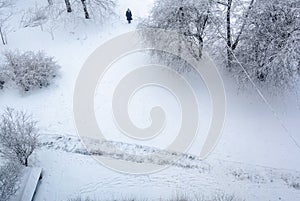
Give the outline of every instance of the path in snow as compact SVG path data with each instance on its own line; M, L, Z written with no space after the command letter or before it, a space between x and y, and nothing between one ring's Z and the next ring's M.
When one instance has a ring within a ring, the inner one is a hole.
M43 147L52 150L60 150L71 153L93 156L93 155L112 158L117 160L121 160L138 163L154 164L164 166L172 166L187 169L193 169L200 173L211 175L223 174L227 176L226 181L237 180L235 181L244 180L248 180L253 183L260 184L266 184L281 181L285 185L300 191L300 172L298 171L250 165L218 159L213 157L203 161L196 156L188 154L172 152L141 145L130 144L126 143L109 141L101 141L93 139L85 139L85 143L89 143L89 147L94 147L92 150L88 151L84 148L82 141L78 138L73 136L61 136L57 135L53 136L48 135L43 138L41 143Z

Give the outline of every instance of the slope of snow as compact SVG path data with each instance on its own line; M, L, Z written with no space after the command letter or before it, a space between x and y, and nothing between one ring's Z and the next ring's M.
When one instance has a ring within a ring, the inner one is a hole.
M168 168L153 174L137 175L121 174L102 166L95 160L84 152L81 144L77 138L72 137L52 136L43 147L35 156L34 161L34 165L47 167L44 174L43 181L36 196L37 200L66 200L67 198L80 196L106 200L107 199L115 199L132 198L139 199L156 200L160 198L166 199L174 196L187 194L192 195L202 195L209 196L220 193L234 194L237 196L246 200L296 200L300 198L300 191L299 187L300 177L300 172L249 165L243 163L229 162L225 160L215 159L210 158L205 161L199 161L193 156L182 156L179 161L175 162ZM123 147L126 153L135 155L141 148L141 154L152 153L154 148L129 145L122 143L116 145ZM103 157L110 157L119 155L108 148L108 144L100 146L104 149L101 153ZM136 161L126 161L126 158L116 158L125 162L138 162ZM138 157L132 157L133 160L138 160ZM160 154L168 154L163 152Z
M22 175L20 183L19 188L16 195L14 195L12 200L18 201L22 200L23 201L32 201L37 190L39 185L39 182L42 177L42 169L37 167L32 167L34 168L26 168L22 171Z

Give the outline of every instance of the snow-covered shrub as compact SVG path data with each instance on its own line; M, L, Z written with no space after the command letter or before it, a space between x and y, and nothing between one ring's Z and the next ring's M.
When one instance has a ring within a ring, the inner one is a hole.
M23 165L28 166L28 159L35 149L39 146L38 137L38 130L36 124L37 122L32 120L32 117L25 112L21 111L17 111L11 108L7 108L0 118L0 156L1 156L10 160L16 161Z
M294 188L295 189L300 190L300 183L294 182L290 185L290 186Z
M222 193L215 195L212 200L213 201L242 201L242 200L238 198L234 195Z
M300 177L296 177L290 174L284 174L280 176L282 177L281 178L288 186L293 188L297 190L300 190Z
M15 194L17 190L17 182L19 178L21 169L19 165L12 162L8 162L8 163L1 167L0 168L0 200L9 200L11 196Z
M52 80L57 76L58 70L60 67L54 59L53 57L46 56L43 51L39 51L36 53L32 51L28 51L21 53L17 51L9 51L4 54L5 58L4 68L8 70L10 75L10 79L19 87L25 91L29 91L38 88L46 87L50 85Z
M88 198L77 197L75 198L68 199L68 201L95 201L91 199L87 197Z
M48 19L47 14L47 7L40 7L36 5L34 8L29 8L24 14L21 21L21 25L24 27L32 27L41 26L42 29L42 25L47 22Z
M186 194L177 195L173 198L168 200L169 201L205 201L242 201L242 199L240 199L234 195L230 194L222 193L217 193L216 195L212 196L205 196L202 194L192 194L184 193Z
M41 31L45 31L49 33L51 36L52 40L54 40L54 31L60 27L64 21L64 15L63 15L65 10L61 7L60 3L56 2L49 2L49 5L45 6L46 5L37 5L34 7L29 8L26 12L25 10L23 17L22 16L21 26L26 27L35 27L39 26L41 29Z

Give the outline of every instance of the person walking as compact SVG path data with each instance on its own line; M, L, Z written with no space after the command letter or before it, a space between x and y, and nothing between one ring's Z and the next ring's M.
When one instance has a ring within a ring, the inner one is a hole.
M128 23L130 24L132 20L132 14L130 9L128 8L126 12L126 15Z

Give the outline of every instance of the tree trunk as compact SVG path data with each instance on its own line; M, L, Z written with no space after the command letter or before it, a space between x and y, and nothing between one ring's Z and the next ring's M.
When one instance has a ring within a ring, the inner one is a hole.
M242 35L247 22L248 17L253 6L254 2L254 0L251 0L251 1L247 10L245 13L245 14L244 18L243 23L237 36L234 43L232 45L232 50L235 50L240 40L241 35Z
M90 18L87 8L86 4L86 0L81 0L82 3L85 16L86 19L90 19Z
M201 30L199 35L198 38L200 47L199 50L199 59L203 58L202 57L203 48L204 44L203 38L203 34L208 21L208 15L206 15L204 19L204 21L201 28L199 29Z
M202 58L203 44L203 39L201 35L199 33L198 37L199 45L198 52L199 50L198 54L198 58L196 59L201 59Z
M24 164L27 168L28 166L28 158L25 158Z
M228 0L227 9L227 19L226 17L227 25L227 67L230 71L231 70L233 57L232 50L233 52L232 47L232 43L231 26L231 12L232 0Z
M0 33L3 45L6 45L7 44L5 40L4 33L2 32L2 28L0 26Z
M72 12L71 3L70 5L70 0L65 0L66 8L67 8L67 12L70 12L68 13Z
M48 4L51 5L53 5L53 0L48 0Z
M51 39L54 40L55 39L54 36L53 30L50 30L49 32L51 36Z

